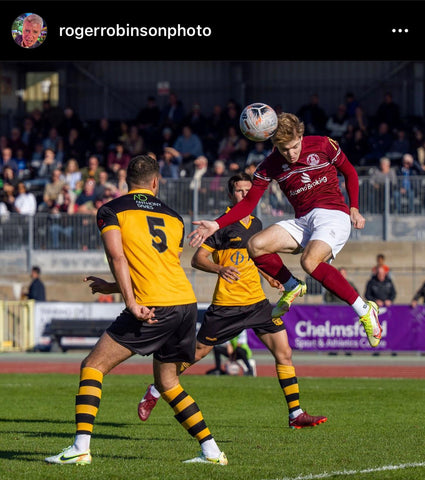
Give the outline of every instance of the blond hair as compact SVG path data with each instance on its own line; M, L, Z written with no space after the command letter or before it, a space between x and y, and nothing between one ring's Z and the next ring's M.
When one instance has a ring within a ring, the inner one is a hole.
M304 133L304 124L296 115L289 113L282 113L278 115L278 127L271 140L272 140L273 145L278 146L280 145L283 146L297 137L302 137Z

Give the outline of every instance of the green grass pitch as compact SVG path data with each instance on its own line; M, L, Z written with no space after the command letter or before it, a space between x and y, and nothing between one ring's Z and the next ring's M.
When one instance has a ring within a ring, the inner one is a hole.
M111 375L105 377L100 408L95 424L91 446L93 461L90 466L50 465L44 462L45 457L58 453L74 441L74 402L79 376L63 374L2 374L0 378L0 480L130 479L145 480L303 480L327 479L348 480L425 480L425 448L424 381L408 379L300 378L301 406L310 413L328 415L328 423L309 429L293 430L288 427L287 408L276 378L183 376L181 383L197 402L216 441L229 458L229 466L182 464L182 460L196 456L200 450L197 442L175 421L171 408L161 399L148 421L142 424L137 417L137 404L151 376Z

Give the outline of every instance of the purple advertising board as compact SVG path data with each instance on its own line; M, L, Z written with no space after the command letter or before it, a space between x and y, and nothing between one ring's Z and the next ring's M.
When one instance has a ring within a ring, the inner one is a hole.
M293 305L289 311L283 318L287 331L290 345L294 350L307 351L363 351L371 349L363 328L359 321L358 317L350 306L340 305L311 305L301 306ZM381 308L379 317L383 332L380 344L372 351L416 351L425 352L425 306L419 306L414 309L405 305L398 305L385 308ZM266 348L250 329L248 339L251 349L261 349Z

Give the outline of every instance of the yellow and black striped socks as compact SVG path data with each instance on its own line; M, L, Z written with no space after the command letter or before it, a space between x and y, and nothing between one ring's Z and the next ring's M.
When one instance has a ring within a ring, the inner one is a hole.
M93 430L94 421L98 411L102 392L103 373L98 370L90 367L83 367L81 370L80 377L79 390L76 396L75 410L76 426L76 435L91 435Z
M176 420L187 430L190 435L198 440L200 444L213 438L210 431L206 425L201 411L196 403L191 396L187 394L179 383L177 386L167 391L162 393L162 396L167 403L173 408Z
M297 414L302 412L300 407L299 394L299 387L297 378L295 372L295 367L287 365L276 364L276 369L279 382L285 396L286 401L288 406L289 415Z

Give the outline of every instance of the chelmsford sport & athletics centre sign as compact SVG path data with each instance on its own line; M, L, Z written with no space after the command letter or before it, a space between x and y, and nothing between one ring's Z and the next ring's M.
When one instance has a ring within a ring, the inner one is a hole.
M371 349L363 328L351 306L339 305L302 306L292 305L290 310L283 318L287 331L290 345L293 349L303 351L364 351L368 350L379 351L416 351L425 352L425 307L421 306L414 309L407 305L394 306L381 308L379 318L383 330L381 342L378 347ZM265 348L252 331L249 331L249 343L252 349Z

